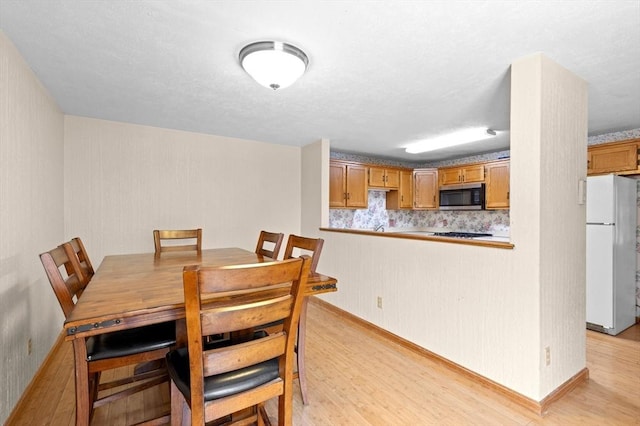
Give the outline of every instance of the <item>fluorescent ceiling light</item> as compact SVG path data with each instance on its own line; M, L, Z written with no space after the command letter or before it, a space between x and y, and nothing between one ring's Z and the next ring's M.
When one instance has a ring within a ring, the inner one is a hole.
M241 65L249 75L255 79L258 83L268 88L275 90L286 87L294 83L305 71L308 64L308 59L305 53L297 47L286 43L273 41L259 41L246 46L239 52L239 58Z
M448 134L429 139L423 140L409 145L405 148L405 152L414 154L432 151L449 147L465 144L491 138L496 136L496 132L490 129L484 128L468 128Z

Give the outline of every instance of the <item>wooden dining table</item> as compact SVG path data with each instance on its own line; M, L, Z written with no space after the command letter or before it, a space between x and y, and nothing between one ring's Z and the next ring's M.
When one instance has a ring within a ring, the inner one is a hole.
M185 344L183 327L185 315L182 272L185 266L197 265L214 267L221 266L259 263L274 260L240 248L218 248L199 251L171 252L159 254L151 253L115 255L106 256L64 324L66 339L73 342L77 366L79 357L86 356L86 338L95 335L152 324L177 320L178 334L178 345ZM306 323L306 302L308 296L337 291L337 279L318 273L312 273L308 279L305 290L305 300L300 319L298 350L299 363L304 363L304 355ZM77 398L77 413L86 413L86 418L77 418L76 424L89 424L89 394Z

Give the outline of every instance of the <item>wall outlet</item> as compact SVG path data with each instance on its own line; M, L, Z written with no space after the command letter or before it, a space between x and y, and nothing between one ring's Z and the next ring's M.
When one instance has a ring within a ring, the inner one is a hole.
M382 297L378 296L377 299L377 307L381 309L382 309Z
M32 353L32 340L30 337L27 342L27 349L28 355L31 355Z
M546 346L548 347L545 347L545 358L546 366L549 366L551 362L550 347Z

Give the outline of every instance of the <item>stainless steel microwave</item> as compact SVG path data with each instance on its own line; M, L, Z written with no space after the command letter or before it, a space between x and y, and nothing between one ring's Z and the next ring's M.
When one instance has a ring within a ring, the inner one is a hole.
M439 198L440 210L483 210L485 207L485 187L484 183L471 183L467 184L457 184L441 186L439 192Z

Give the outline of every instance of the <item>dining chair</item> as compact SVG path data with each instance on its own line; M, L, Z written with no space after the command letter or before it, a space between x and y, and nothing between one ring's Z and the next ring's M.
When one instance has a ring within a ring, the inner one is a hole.
M284 237L284 233L275 233L262 230L260 233L257 245L255 251L255 253L268 257L272 259L276 260L279 254L280 250Z
M284 259L293 258L295 254L307 254L312 257L310 272L315 273L321 254L324 240L320 238L312 238L299 236L291 234L288 239L284 254Z
M74 271L77 272L78 277L85 287L89 282L95 273L92 264L82 241L79 237L75 237L68 242L68 244L62 244L63 248L67 251L67 255L70 259L72 258L76 259L80 267L80 271ZM70 275L74 273L72 263L68 262L65 266L67 274Z
M299 236L291 234L288 239L284 254L284 260L288 259L300 254L307 254L311 256L310 273L315 273L321 254L324 240L320 238L312 238ZM299 382L303 404L307 404L308 400L306 370L305 362L306 348L306 324L307 302L305 299L302 306L300 319L297 332L297 338L295 351L297 355L296 360L297 369L294 376Z
M76 411L76 416L86 416L90 419L95 408L151 387L168 381L166 367L125 378L108 382L100 383L101 372L124 366L133 365L155 360L164 360L166 354L176 344L175 333L176 326L174 322L143 326L137 328L100 334L88 337L82 351L84 356L78 358L77 347L74 351L76 376L76 402L78 408L80 395L88 395L91 402L89 414ZM75 249L68 247L71 243L65 243L52 250L39 255L52 288L66 317L70 315L85 287L79 278L81 268L76 258L67 254ZM120 391L99 398L99 392L130 384ZM70 265L71 269L69 274L66 265Z
M157 255L163 252L174 251L196 250L197 252L201 252L202 240L202 228L197 229L181 230L154 230L153 233L154 237L155 253ZM167 242L169 244L163 244L163 242Z
M213 420L222 418L236 422L262 424L265 415L263 402L278 396L278 425L292 424L293 384L293 363L296 328L298 322L311 261L308 255L301 258L282 261L220 267L186 266L183 275L187 338L187 347L174 350L167 355L167 364L171 382L171 407L172 425L182 424L201 425ZM250 333L251 338L230 341L210 346L204 344L203 336L254 329L266 321L283 320L283 330L273 334L262 332ZM246 408L253 408L248 414Z

